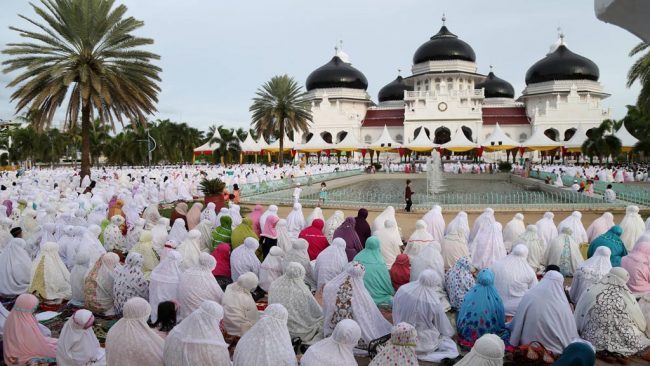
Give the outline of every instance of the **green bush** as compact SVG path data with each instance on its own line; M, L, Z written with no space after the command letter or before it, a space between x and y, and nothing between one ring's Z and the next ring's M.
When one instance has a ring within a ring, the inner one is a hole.
M500 172L510 172L512 169L512 164L509 162L499 162L498 164L498 168Z
M213 196L222 194L226 184L218 178L212 179L208 179L204 178L200 183L199 188L205 196Z

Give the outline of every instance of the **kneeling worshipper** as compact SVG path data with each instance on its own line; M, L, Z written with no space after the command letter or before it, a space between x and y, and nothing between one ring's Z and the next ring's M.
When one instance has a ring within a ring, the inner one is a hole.
M575 341L565 348L561 356L551 365L556 366L593 366L596 362L596 356L594 350L591 345L583 341Z
M25 293L29 287L31 282L32 261L26 250L26 242L20 238L15 238L10 240L7 246L0 254L0 296L5 297L13 297Z
M106 251L117 251L121 252L124 250L126 243L126 239L122 231L122 227L125 223L125 218L119 215L115 215L110 218L110 222L104 229L102 233L103 240L103 244Z
M397 256L401 253L401 249L403 245L396 222L392 220L386 220L383 227L373 232L373 237L375 237L379 240L380 246L380 252L384 259L386 265L390 270ZM368 243L366 240L366 247Z
M232 231L231 238L231 245L233 250L238 247L244 243L245 239L250 237L259 240L258 236L253 229L253 224L251 218L244 218L239 226L235 227Z
M505 312L503 303L494 285L494 273L489 269L484 269L479 272L476 285L467 293L457 316L457 324L459 344L468 348L472 347L479 338L485 334L491 333L497 335L507 343L510 336L510 334L505 324Z
M587 289L596 284L606 275L607 275L612 268L610 259L611 251L608 247L601 246L597 248L593 256L582 263L575 272L569 291L569 296L572 303L576 305L581 296Z
M116 274L116 267L119 263L119 257L116 253L110 252L103 255L99 259L88 273L85 279L84 293L85 307L97 314L108 316L115 315L115 311L113 293L114 281Z
M259 315L257 307L251 293L258 285L258 281L257 276L253 273L249 272L243 274L234 282L227 287L222 299L222 303L224 310L224 316L223 325L228 335L239 337L243 336L259 319Z
M348 262L347 256L345 251L346 247L346 242L341 238L334 238L332 244L320 253L315 261L314 270L314 274L317 284L317 290L321 290L328 281L335 277L343 271Z
M485 334L476 341L470 352L463 357L459 362L454 365L458 366L502 366L505 353L505 345L503 340L496 335L492 334ZM579 365L571 365L575 366Z
M4 322L3 337L3 355L5 364L10 365L23 365L33 359L43 359L50 362L54 362L56 357L57 345L57 339L51 338L44 335L39 327L39 323L34 316L39 304L38 300L34 295L28 294L21 294L16 300L13 308Z
M212 274L212 272L216 265L216 260L209 254L205 253L201 253L198 266L181 273L178 286L179 320L183 319L188 316L195 310L205 301L214 301L218 303L222 301L224 294L216 280Z
M211 248L215 248L218 245L222 243L230 243L232 234L232 217L225 215L220 217L220 225L213 230L212 235L212 241Z
M211 254L216 260L217 266L213 269L212 273L216 279L220 287L225 290L226 286L232 283L232 275L230 263L231 250L230 245L224 243L217 246L217 247Z
M116 269L116 274L113 289L113 294L115 310L117 314L121 314L124 304L130 299L134 297L139 297L148 299L149 295L149 283L144 277L142 270L143 259L141 255L137 253L129 253L127 257L124 265Z
M493 219L487 221L482 225L469 245L469 249L472 260L472 265L479 269L487 268L496 261L506 256L507 255L503 241L501 229L501 225Z
M390 272L391 281L394 289L396 291L403 285L409 283L410 279L410 260L408 255L401 253L403 254L398 255L395 262L391 268L389 272Z
M621 259L621 265L629 274L630 279L627 284L630 290L634 294L643 295L650 292L650 242L639 242L634 247L630 253Z
M291 242L296 239L290 237L287 228L287 221L284 219L280 219L275 227L277 234L277 246L281 248L286 254L291 248ZM259 258L262 258L261 252L262 251L258 250L257 254Z
M555 355L559 355L573 340L579 337L571 308L563 288L564 278L560 272L552 270L546 273L541 281L524 295L518 307L515 315L509 326L511 331L510 344L514 346L526 345L536 341L542 344L546 349Z
M442 209L440 205L435 204L430 211L427 212L422 218L426 225L426 229L431 235L434 240L439 242L443 238L445 231L445 222L444 218L442 214Z
M432 243L423 247L415 249L415 250L410 256L409 254L411 266L410 272L411 276L411 281L415 281L419 277L420 273L427 269L431 269L437 272L440 277L444 279L444 261L441 254L440 244L437 242L432 242Z
M278 207L275 205L269 205L269 206L265 212L260 216L259 221L260 235L264 229L266 225L266 220L270 217L274 216L278 217Z
M386 344L372 360L368 366L417 365L418 365L418 359L416 353L417 338L418 334L414 326L405 322L401 322L392 327L390 340Z
M28 290L29 293L35 294L45 301L51 303L61 303L62 301L70 299L71 295L70 277L70 273L61 259L58 252L59 248L58 244L54 242L47 242L43 247L41 252L34 262L34 266L32 269L32 278L30 287Z
M455 332L449 321L439 300L436 288L442 281L436 272L431 270L426 270L420 274L417 281L402 286L397 292L394 298L392 311L394 323L404 323L414 324L417 331L416 352L419 360L433 362L439 362L445 358L455 358L459 355L454 342L451 338Z
M188 210L188 204L185 202L180 201L182 202L177 203L174 209L171 214L170 219L170 223L173 227L176 221L181 220L183 221L183 224L186 230L189 230L186 223L187 221L186 217Z
M391 329L391 324L384 318L366 289L363 280L365 269L364 264L354 261L347 266L345 271L333 279L325 285L323 292L324 336L329 336L340 321L344 319L354 319L360 327L362 335L359 343L361 347L367 347L371 341L389 334Z
M327 239L330 244L333 239L333 235L335 230L342 224L345 218L344 214L341 210L336 210L332 215L325 223L325 225L323 229L323 233Z
M259 242L255 239L250 237L246 238L243 245L233 250L230 257L230 261L232 280L236 281L242 273L251 272L258 275L261 264L255 253L259 246Z
M288 312L281 304L270 304L265 310L258 322L238 341L233 357L233 366L267 365L280 366L296 366L298 365L287 326Z
M445 271L446 271L453 267L458 260L463 257L470 257L467 242L467 235L463 228L456 227L446 234L441 243L441 254L443 258Z
M563 228L568 228L571 230L571 234L570 234L579 246L588 245L589 241L585 228L581 220L582 218L582 213L578 211L575 211L564 220L558 224L557 228L559 233L561 234Z
M545 248L550 242L553 239L558 235L558 231L556 226L554 222L554 217L555 215L551 212L546 212L541 219L536 222L537 229L538 235L543 242L544 242Z
M186 215L186 219L187 225L188 230L193 230L200 223L201 219L201 215L203 208L203 204L199 202L195 202L188 211Z
M351 319L342 319L336 326L330 337L321 340L309 347L301 358L300 363L301 366L357 366L353 351L361 336L361 330L356 322Z
M466 243L469 238L470 230L467 213L463 211L460 211L445 228L445 235L446 235L458 229L464 234Z
M161 261L159 265L155 267L151 274L149 289L149 302L151 306L151 322L154 323L157 321L157 316L158 304L167 301L178 299L178 289L180 281L181 272L179 268L179 264L182 259L180 254L176 251L170 251L166 257Z
M251 221L253 230L258 238L261 233L261 225L260 221L264 211L263 207L261 205L257 204L254 208L252 212L248 215L248 217Z
M74 257L74 265L71 270L70 276L71 294L70 304L80 307L84 306L85 287L85 277L88 271L89 261L88 249L79 250Z
M591 225L588 227L587 232L588 242L590 243L599 236L605 233L615 225L614 218L613 214L609 212L605 212L602 216L593 221Z
M355 229L355 218L349 216L335 231L333 237L334 239L339 238L343 239L346 243L346 247L345 251L347 256L347 260L349 261L353 260L354 256L362 250L363 246L357 233Z
M200 249L200 241L201 235L200 231L196 230L191 230L186 237L182 242L176 249L182 257L182 261L180 265L181 270L185 271L186 270L197 266L200 254L202 253Z
M635 298L626 285L629 279L627 271L620 267L615 267L596 284L585 291L576 305L575 318L581 336L595 347L596 351L606 351L620 354L624 356L631 356L647 349L650 345L650 341L644 333L646 326L646 320Z
M560 234L550 242L546 255L546 263L558 265L562 274L566 277L572 277L574 273L584 261L581 253L579 244L572 235L572 230L568 227L562 227L560 230Z
M637 241L646 231L646 226L639 212L639 207L634 205L626 207L626 213L620 224L619 224L622 230L621 238L628 252L631 251Z
M523 245L528 248L527 262L534 271L538 273L542 273L545 267L546 261L546 250L547 246L537 233L537 227L534 225L528 225L524 234L514 241L514 246Z
M365 245L366 240L372 235L371 229L369 224L367 220L368 210L364 208L359 209L356 217L355 218L355 230L362 246Z
M391 280L390 275L383 257L380 251L380 242L377 237L372 236L367 240L365 248L360 253L355 256L354 260L364 266L364 273L363 280L365 287L372 297L373 301L378 305L383 304L391 304L394 291Z
M163 351L164 341L147 323L151 310L149 303L145 300L139 297L135 297L128 300L124 306L123 313L123 317L119 320L111 327L106 336L106 360L108 365L133 366L159 366L163 364Z
M310 261L315 260L322 251L329 246L329 243L323 232L324 223L323 220L316 218L318 219L314 219L310 226L307 227L300 232L298 237L307 241L308 243L308 247L307 249Z
M223 317L223 308L218 303L211 301L205 301L193 312L171 331L165 340L163 356L165 366L198 366L202 365L219 366L231 366L228 347L220 330L220 322Z
M476 235L483 225L486 223L495 222L494 211L492 208L489 207L484 210L485 211L478 216L476 220L475 220L468 237L468 242L472 242L475 239Z
M616 225L609 230L591 242L587 254L589 259L593 256L598 247L604 246L610 249L611 253L610 256L610 260L612 267L619 267L621 263L621 259L628 254L627 250L621 238L622 230L620 226Z
M307 286L304 282L305 271L303 266L294 262L290 262L287 266L284 274L271 284L268 296L268 304L280 304L284 306L288 312L288 319L287 324L291 338L300 338L302 344L310 345L322 339L323 321L323 314L322 309Z
M282 276L283 272L283 261L284 253L282 249L276 246L273 246L259 268L259 287L266 292L268 292L271 285L275 280Z
M101 366L106 365L105 352L101 346L92 328L95 319L92 313L85 309L80 309L75 312L66 322L61 331L57 344L56 361L58 366Z
M188 230L186 229L185 224L183 219L177 219L172 225L167 238L167 242L171 242L174 248L181 244L184 241L188 234Z
M416 223L416 230L411 235L408 240L404 253L410 256L418 253L421 248L432 243L434 241L433 237L427 230L427 226L426 222L422 220L418 220Z
M526 226L524 222L524 215L520 213L516 213L512 220L507 223L503 229L503 238L505 247L507 251L511 250L515 241L526 231Z
M160 260L157 254L154 250L152 240L152 235L150 231L143 231L137 243L131 248L131 252L140 254L143 258L143 264L142 269L146 279L149 279L152 271L160 262Z
M292 210L287 217L287 229L290 236L292 239L298 238L299 233L306 227L306 223L304 215L302 211L302 205L299 203L294 203Z
M471 265L471 261L469 257L461 257L446 275L445 284L445 288L449 298L450 306L456 310L460 310L462 304L466 294L475 286L475 281L473 273L475 271Z
M289 262L295 262L300 264L304 267L306 272L305 281L310 288L315 289L316 287L316 283L313 272L313 268L309 259L307 251L307 241L303 239L295 239L292 243L292 248L287 252L285 254L283 262L283 269Z

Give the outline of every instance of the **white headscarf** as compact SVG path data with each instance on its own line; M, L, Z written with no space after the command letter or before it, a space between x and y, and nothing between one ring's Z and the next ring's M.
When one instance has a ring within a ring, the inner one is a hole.
M236 347L233 357L233 366L267 365L280 366L296 366L297 362L287 327L288 312L281 304L271 304L266 309L259 320L239 341Z
M345 251L346 247L346 243L344 239L340 238L335 238L330 246L329 246L320 253L316 259L314 270L314 274L317 284L317 289L321 289L325 284L344 270L345 266L348 262L347 256Z
M505 352L505 345L502 339L496 335L487 333L480 337L475 343L470 352L461 359L456 365L459 366L502 366Z
M265 226L266 221L269 216L278 216L278 207L275 205L269 205L269 206L265 212L261 215L259 221L260 227L262 230Z
M217 220L216 207L215 203L211 202L209 202L206 206L202 212L200 217L201 221L206 220L208 220L212 225L212 227L215 227L219 225L219 223Z
M39 283L43 284L45 293L39 293L39 295L47 300L69 299L71 297L70 274L68 270L59 255L59 247L57 243L51 242L45 244L42 251L33 263L32 271L30 292L41 289L33 287ZM38 275L43 276L42 282L34 277ZM43 271L41 274L38 267L43 264Z
M437 204L421 218L426 224L426 229L433 238L433 240L440 242L444 236L445 232L445 222L444 218L442 214L442 208Z
M159 253L161 253L166 242L168 237L168 232L169 218L161 218L156 226L151 230L152 234L152 244L155 250Z
M581 254L579 245L572 236L571 228L567 227L563 227L560 231L559 236L554 239L550 244L547 251L546 259L546 263L558 265L562 274L566 276L573 276L573 274L584 261Z
M614 216L609 212L605 212L602 216L593 221L586 231L589 243L594 240L594 239L608 231L609 229L615 225L614 220Z
M494 274L495 279L494 285L502 299L504 306L506 315L511 316L515 314L521 300L528 290L538 283L537 277L534 271L527 262L527 258L529 253L528 248L524 245L516 245L510 254L504 258L495 262L490 268Z
M75 263L70 274L70 281L72 294L71 296L70 303L76 306L84 306L85 296L84 292L85 286L85 277L89 268L89 256L86 250L81 250L75 255L74 262Z
M316 343L307 349L307 351L301 358L301 366L358 366L353 354L353 349L357 344L361 335L361 330L355 321L351 319L343 319L335 327L330 337L324 339Z
M301 230L306 227L306 222L302 210L302 205L299 203L294 203L292 210L287 217L286 222L287 227L287 231L291 238L297 238Z
M307 216L305 224L305 227L310 227L315 219L320 219L324 221L322 222L325 222L325 218L320 207L314 207L313 211Z
M231 366L228 347L219 328L220 322L223 317L223 307L214 301L206 301L179 324L172 329L165 340L163 356L165 366L194 366L198 365Z
M216 265L216 260L212 255L205 253L200 253L198 266L191 268L180 275L180 280L178 286L178 295L179 311L178 318L182 319L188 316L200 306L205 301L214 301L220 303L224 296L223 292L212 273Z
M97 366L106 365L105 352L101 347L93 330L94 317L92 313L85 309L80 309L75 312L66 322L61 331L57 344L57 351L56 355L57 365L64 366L80 366L93 365Z
M553 239L558 236L558 230L553 221L554 215L552 212L546 212L542 219L538 220L536 224L538 236L541 238L544 243L544 250Z
M115 309L117 313L121 313L123 305L131 298L136 297L148 298L149 283L145 278L142 270L143 262L143 257L139 253L131 252L128 255L123 266L117 268L115 278L113 289L113 293Z
M402 322L392 327L390 339L372 360L369 365L370 366L413 365L418 364L415 348L417 333L415 327L410 324Z
M468 241L470 232L470 228L469 226L467 213L463 211L460 211L445 228L445 235L449 234L459 228L461 229L465 237L465 241Z
M392 220L396 222L395 211L394 206L388 206L385 210L380 213L373 221L371 226L371 230L373 233L380 229L384 228L386 220Z
M249 272L242 274L234 283L228 285L224 294L222 303L224 310L224 319L223 324L227 333L232 336L242 336L259 320L259 314L254 300L251 293L258 285L258 278L254 273Z
M240 213L240 206L236 204L233 203L230 208L229 210L229 214L232 220L231 228L233 229L238 226L242 223L243 219Z
M472 264L475 268L480 269L488 267L497 260L506 256L506 252L501 229L501 225L492 218L491 221L489 218L484 220L474 238L470 244L469 249L472 260Z
M258 276L261 264L255 253L259 246L259 242L255 238L249 237L244 240L244 244L239 246L232 251L230 259L231 271L231 276L233 281L237 280L239 276L247 272L251 272Z
M152 329L147 324L151 309L147 301L138 297L134 297L127 301L124 307L123 316L108 332L106 338L106 356L107 364L111 365L130 366L158 366L163 364L163 350L164 340Z
M200 254L202 253L200 247L201 232L194 229L190 230L185 238L176 249L180 253L183 260L180 265L181 270L183 271L198 265L199 259Z
M114 315L114 308L113 289L116 265L119 263L119 257L116 253L108 252L98 259L94 266L88 273L85 280L85 306L94 312L99 313L103 313L106 315Z
M119 215L115 215L110 219L110 223L105 227L103 234L103 240L104 246L107 251L118 250L124 250L126 240L122 232L121 226L126 222L123 217Z
M345 218L344 214L341 210L336 210L330 218L326 221L324 226L323 233L327 239L329 243L332 243L334 232L343 222Z
M467 237L466 233L462 227L457 227L446 234L441 243L441 252L444 262L445 271L453 267L460 257L470 257L467 245Z
M26 244L24 240L20 238L15 238L10 241L5 249L0 255L0 293L2 296L11 297L19 295L26 292L29 287L31 282L32 262L25 248Z
M520 213L516 213L513 219L506 224L503 230L503 238L505 247L507 251L511 250L514 242L526 231L526 226L524 223L524 215Z
M623 231L621 238L628 252L631 251L638 239L645 233L646 227L644 222L639 213L639 206L628 206L626 209L626 214L620 224Z
M610 262L611 251L609 247L601 246L597 248L592 257L583 262L578 268L574 274L573 280L568 294L575 305L586 290L600 281L602 277L606 275L612 269L611 260Z
M410 281L417 281L421 273L428 269L434 270L442 280L444 277L444 260L441 253L440 246L437 242L433 242L433 243L423 247L415 252L410 259Z
M562 232L562 229L566 227L572 231L572 236L578 245L584 244L589 242L587 234L583 224L581 220L583 215L579 211L575 211L561 222L557 227L558 232Z
M155 267L151 273L149 288L149 302L151 306L151 322L155 323L157 319L157 309L160 302L175 300L178 298L178 290L180 279L180 273L179 264L182 259L181 255L177 251L173 250L168 252L165 258Z
M271 284L283 274L283 265L284 251L279 247L273 245L270 249L269 253L262 263L259 269L259 287L268 293Z
M524 234L515 240L514 245L525 245L528 249L528 254L527 259L528 263L536 272L540 272L544 270L546 262L546 246L542 239L538 235L537 226L533 225L528 225ZM556 263L548 263L552 265Z
M305 269L306 273L305 280L308 285L312 288L316 286L316 282L314 278L313 268L312 268L307 251L308 243L305 239L300 238L292 241L292 247L285 255L283 262L283 268L287 267L288 263L293 262L300 263Z
M298 237L293 238L289 235L291 235L288 231L287 220L281 218L276 225L277 241L277 246L282 249L285 253L290 250L292 246L291 241Z
M185 226L185 220L179 218L174 221L174 223L169 233L167 239L168 242L171 242L178 246L187 238L188 232Z
M395 261L397 256L401 253L401 248L403 245L396 222L388 218L384 223L384 227L373 232L373 235L379 239L381 253L388 268L390 269Z
M468 242L471 243L481 228L485 223L491 224L492 222L496 221L494 217L494 210L488 207L484 211L475 221L469 234Z
M83 230L82 241L86 249L87 247L89 258L89 262L92 264L104 254L107 252L99 240L99 236L101 233L101 227L96 225L89 225L87 229L81 228Z
M146 220L145 229L150 230L159 223L158 222L162 216L160 214L158 210L158 203L152 204L148 206L142 214L142 218Z
M558 271L548 271L539 283L528 291L521 300L510 326L511 330L510 345L517 346L523 344L528 344L534 341L540 341L547 349L555 354L561 354L565 347L569 345L574 339L579 338L572 311L563 289L564 277Z
M403 253L411 256L418 252L420 248L430 244L434 241L433 237L427 229L427 223L423 220L418 220L416 223L416 228L407 241L407 245Z

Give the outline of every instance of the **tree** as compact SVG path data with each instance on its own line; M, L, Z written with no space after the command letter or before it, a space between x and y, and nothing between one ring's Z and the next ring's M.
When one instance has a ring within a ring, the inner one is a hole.
M219 145L215 151L218 155L224 159L224 163L231 162L233 155L237 155L241 152L241 148L240 141L236 134L236 130L224 128L223 126L219 126L218 130L221 137L211 137L208 142L211 143L218 144Z
M637 59L628 72L627 81L627 87L631 86L638 80L641 85L641 90L637 99L637 106L643 111L650 114L650 51L648 48L648 44L642 42L632 49L629 54L630 57L636 56L642 52L648 50L641 57Z
M307 132L312 117L309 104L305 99L300 85L292 78L287 75L275 76L268 82L263 85L257 90L256 95L249 110L252 112L252 127L260 137L267 138L276 132L279 136L279 163L281 167L283 163L284 137L284 133L296 131Z
M610 156L616 156L620 154L622 149L621 142L617 137L611 134L615 121L610 120L608 119L603 121L600 126L591 129L587 139L583 144L581 149L582 149L583 154L590 156L591 163L593 163L593 157L598 157L599 163L603 163L603 158Z
M160 58L156 54L141 50L142 46L153 44L153 40L136 36L132 33L142 27L144 23L131 17L125 17L128 8L123 5L114 6L114 0L41 0L42 7L31 5L42 22L20 15L22 19L39 28L41 32L9 27L27 40L21 43L10 43L3 53L13 57L3 63L5 72L22 71L8 86L17 88L10 98L16 102L16 111L38 111L30 122L39 132L50 125L58 107L67 100L64 124L68 129L74 129L81 114L81 176L90 175L90 137L93 116L97 116L102 123L108 123L114 128L116 120L122 123L124 118L132 122L144 120L144 115L155 112L160 79L158 75L161 69L150 62Z

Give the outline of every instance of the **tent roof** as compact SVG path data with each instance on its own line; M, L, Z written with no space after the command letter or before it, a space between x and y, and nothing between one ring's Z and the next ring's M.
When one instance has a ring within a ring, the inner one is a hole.
M211 152L215 150L219 147L219 144L215 143L210 143L211 140L216 139L221 139L220 133L216 127L213 136L204 144L194 149L195 154L196 153L205 152Z
M554 141L544 134L544 131L540 128L535 128L535 129L531 137L520 145L530 150L547 151L555 149L563 145L560 142Z
M564 147L570 152L580 152L583 144L588 138L585 130L582 124L579 124L573 136L568 140L564 143Z
M376 151L387 151L396 149L402 146L396 142L391 138L386 125L384 125L384 128L379 138L375 141L369 145L369 148Z
M358 138L354 134L354 133L350 131L346 135L343 140L338 143L334 146L335 149L341 151L352 151L367 148L367 144L360 142Z
M628 131L623 123L621 127L614 135L614 136L618 137L621 142L621 145L624 151L629 151L640 141L636 138Z
M283 150L289 150L293 149L296 145L287 135L285 131L283 145ZM277 140L270 144L269 143L267 147L265 150L272 152L278 152L279 150L279 145L280 141L278 138Z
M489 135L487 139L480 144L485 147L485 149L489 151L508 150L518 147L520 144L516 142L506 135L500 127L498 122L496 123L493 132Z
M436 146L430 139L427 135L425 129L421 127L420 131L414 140L407 144L406 145L407 148L413 151L424 152L433 150Z
M334 145L326 143L318 133L314 133L311 138L307 143L303 144L299 144L295 145L294 149L298 151L305 152L319 152L323 150L329 149L333 149Z
M440 147L447 150L455 152L462 152L471 150L478 147L478 145L467 138L463 132L461 128L457 128L455 132L450 141L446 143L441 145Z
M249 133L244 141L240 143L242 153L243 152L258 152L261 150L261 146L258 142L253 139L251 133Z

